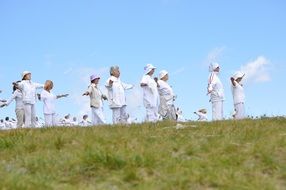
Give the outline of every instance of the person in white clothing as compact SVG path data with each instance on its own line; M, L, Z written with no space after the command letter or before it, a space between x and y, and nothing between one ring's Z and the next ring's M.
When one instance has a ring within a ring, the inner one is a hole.
M140 85L142 87L143 91L143 102L144 106L146 109L146 121L153 122L154 122L158 121L159 117L158 108L159 110L159 100L158 85L154 79L152 77L155 71L156 67L155 68L152 64L148 64L144 67L145 73L141 80Z
M230 78L231 82L231 86L233 98L234 108L235 112L234 115L234 119L244 119L245 117L245 110L244 106L245 98L244 90L243 86L241 82L245 74L239 71L238 71Z
M102 100L107 100L107 97L104 95L102 93L98 87L98 85L100 78L98 75L94 74L95 75L91 75L90 78L91 83L87 90L83 95L84 96L90 96L90 105L92 113L92 124L95 125L105 124L106 123L105 118L103 112L103 104Z
M223 107L224 95L224 91L223 86L218 76L218 75L220 71L220 67L218 63L211 63L209 69L210 73L208 81L208 88L207 86L208 93L206 94L210 95L210 101L212 104L212 119L215 120L222 120L223 118Z
M207 117L207 110L205 109L200 109L196 112L193 113L196 114L198 117L198 119L196 120L201 121L207 121L208 120Z
M169 84L167 82L169 78L168 72L166 70L162 70L159 74L159 80L157 81L158 85L158 91L160 96L159 113L162 117L163 119L167 119L175 121L176 119L176 109L174 105L174 101L176 97L173 92L173 90Z
M126 111L126 99L125 90L132 89L133 85L121 82L120 78L120 71L118 66L112 66L110 69L110 76L106 82L106 87L108 91L108 94L109 106L113 113L113 123L116 124L122 123L125 124L127 123L128 115Z
M18 81L14 83L13 84L13 94L11 98L9 99L5 105L8 106L14 99L16 103L15 106L15 111L17 119L17 128L22 128L24 124L24 113L25 115L24 109L24 105L22 99L22 91L18 88L18 84L22 81Z
M0 107L2 107L6 106L6 102L8 101L0 99ZM2 90L0 90L0 93L2 93Z
M83 118L81 122L79 122L79 125L85 127L93 125L92 124L88 119L88 115L83 115Z
M25 127L35 127L36 123L36 114L35 105L37 97L36 92L36 90L44 87L44 85L43 84L35 83L31 81L31 72L27 71L24 71L22 74L22 80L18 85L19 88L22 92L23 102L24 106L25 118Z
M67 95L69 94L58 95L54 95L51 91L53 88L53 83L50 79L45 82L44 89L41 93L40 98L44 105L43 106L43 110L45 121L45 126L49 127L52 126L57 126L56 118L55 101L56 99L69 96Z

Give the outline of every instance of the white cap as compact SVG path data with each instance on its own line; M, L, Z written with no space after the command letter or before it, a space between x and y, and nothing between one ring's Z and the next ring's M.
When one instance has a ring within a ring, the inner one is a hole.
M90 76L90 81L92 81L96 79L100 79L100 76L96 74L94 74Z
M29 71L25 71L22 73L22 77L23 79L25 75L30 74L32 73Z
M161 79L166 75L169 73L165 70L161 70L163 71L160 71L159 75L159 79Z
M219 64L216 62L212 62L209 66L209 71L212 72L217 68L219 67Z
M156 69L156 67L155 67L151 64L147 64L144 68L145 74L148 74L152 69Z
M234 73L233 76L233 77L235 80L239 78L243 78L245 74L243 72L239 71L238 71Z

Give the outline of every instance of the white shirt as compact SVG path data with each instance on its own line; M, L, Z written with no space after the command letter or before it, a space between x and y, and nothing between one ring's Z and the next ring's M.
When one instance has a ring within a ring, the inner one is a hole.
M235 87L232 83L231 88L232 91L234 104L243 103L245 102L245 97L244 90L243 86L235 81L234 80L235 85Z
M12 97L8 100L7 105L9 105L15 98L16 105L16 109L23 109L24 107L22 99L23 98L22 96L22 92L18 89L16 89L13 93Z
M50 92L49 92L45 90L44 89L41 93L41 100L42 100L44 104L43 109L44 114L55 114L55 100L58 98Z
M207 114L199 112L197 112L195 113L199 116L198 121L207 121L208 119L207 118Z
M208 86L208 90L210 93L211 102L222 101L224 100L224 91L223 86L218 76L218 73L216 72L212 72L209 77Z
M157 84L153 78L152 79L150 75L144 75L140 83L147 84L147 86L143 86L143 102L145 107L150 107L148 106L154 107L158 107L159 105L159 95L157 87Z
M22 90L23 98L23 103L26 104L35 104L37 96L36 95L36 89L43 88L44 86L44 85L37 83L35 83L29 80L23 80L18 84L20 89Z
M93 107L97 108L101 108L103 105L102 98L102 94L98 87L93 82L88 88L87 92L89 92L90 100L90 105Z
M108 91L108 96L109 104L110 108L119 108L125 105L126 105L126 101L125 90L127 90L133 88L133 85L128 84L121 82L121 80L120 79L113 76L110 76L106 82L106 85L105 85ZM113 83L111 87L109 84L110 80L114 82Z
M165 81L161 80L158 81L159 87L158 86L159 95L162 97L166 100L167 105L173 105L174 103L174 97L175 97L172 89L169 84Z

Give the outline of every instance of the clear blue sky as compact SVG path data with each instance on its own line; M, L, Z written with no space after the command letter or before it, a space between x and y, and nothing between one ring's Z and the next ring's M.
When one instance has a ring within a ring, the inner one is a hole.
M210 1L202 0L198 1L182 0L146 0L142 1L126 0L87 0L83 1L77 0L13 0L9 1L0 0L0 87L2 91L0 98L7 99L11 96L11 83L20 79L21 72L25 70L31 70L33 82L44 83L47 78L54 81L54 94L69 93L71 97L57 101L57 113L61 116L67 113L78 116L88 111L88 98L80 96L86 89L89 83L88 76L94 72L99 73L102 77L100 82L102 87L109 75L108 68L112 65L120 65L122 81L136 85L134 90L127 92L129 110L132 116L142 120L144 114L139 83L143 73L143 68L147 63L151 63L157 67L156 75L162 69L168 70L170 74L169 82L178 96L176 103L183 111L185 117L189 119L196 119L192 112L200 108L207 108L209 112L208 117L211 118L210 110L211 106L206 95L209 62L216 61L221 65L221 78L226 92L225 117L229 117L233 109L229 78L234 71L241 69L245 71L248 77L245 82L246 108L247 114L257 116L264 114L271 115L286 115L285 87L286 61L286 2L282 0L252 0L230 1L224 0ZM0 119L6 116L15 117L13 104L6 108L0 109ZM42 102L37 102L37 115L42 116ZM105 102L105 115L110 122L111 112Z

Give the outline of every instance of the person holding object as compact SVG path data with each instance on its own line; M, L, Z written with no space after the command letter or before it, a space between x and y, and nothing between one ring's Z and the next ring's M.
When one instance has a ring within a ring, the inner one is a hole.
M120 71L118 66L114 66L110 67L110 76L107 81L105 85L108 91L108 94L109 106L113 113L113 123L116 124L122 123L125 124L127 123L128 115L126 111L126 99L125 90L132 89L134 85L123 83L120 79Z
M235 120L236 119L244 119L245 117L245 110L244 106L245 98L244 90L243 86L241 82L245 74L239 71L238 71L230 78L231 82L231 87L233 98L234 108L235 112L233 116Z
M36 125L36 112L35 105L37 97L36 92L36 90L44 87L44 85L42 84L36 83L31 81L31 72L27 71L24 71L22 74L22 81L18 83L18 87L22 92L23 102L24 106L25 118L25 127L35 127Z
M44 115L45 121L45 126L49 127L52 126L57 126L56 118L55 101L57 99L68 96L68 94L58 95L57 96L52 93L51 91L53 88L53 83L50 79L45 82L44 89L41 93L40 98L40 100L44 103L43 108Z
M107 97L104 95L102 93L98 87L98 85L100 78L98 75L94 74L95 75L91 75L90 78L91 83L88 88L86 92L82 95L85 96L90 96L90 105L92 113L92 124L95 125L104 124L106 123L105 118L103 112L103 104L102 100L107 100Z
M156 67L155 68L152 64L148 64L144 67L145 73L142 78L140 84L143 90L143 100L144 106L146 109L146 121L153 122L154 122L158 121L159 117L158 108L159 110L159 100L158 85L157 83L152 77L155 71Z
M222 84L218 76L220 71L220 67L218 63L211 63L209 67L210 74L208 80L208 88L207 86L208 93L206 94L210 95L210 101L212 104L212 120L222 120L223 118L223 109L224 93L224 89Z

